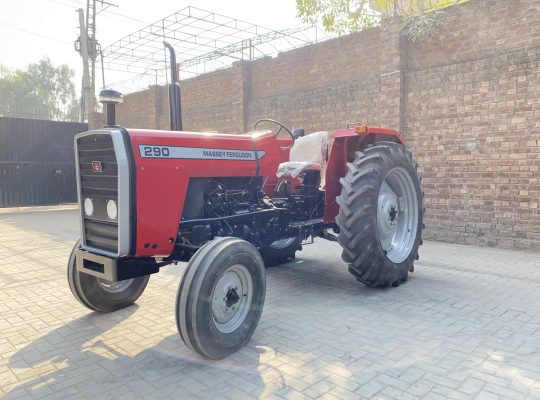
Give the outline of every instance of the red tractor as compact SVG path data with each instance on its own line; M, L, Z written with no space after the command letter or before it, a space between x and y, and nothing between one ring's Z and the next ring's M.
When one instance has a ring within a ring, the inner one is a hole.
M107 127L79 134L75 138L81 238L71 253L68 268L68 280L74 296L86 307L99 312L110 312L132 305L143 292L151 274L158 272L161 266L182 261L189 261L180 283L176 303L176 321L179 332L187 347L206 357L220 360L245 345L257 326L265 300L265 264L276 264L292 258L306 240L318 237L339 242L350 273L360 282L377 287L397 286L406 280L418 255L423 225L422 193L416 164L399 134L392 130L356 125L335 131L333 135L319 133L303 136L301 130L290 130L281 123L270 119L258 121L255 125L274 124L276 131L263 130L243 135L186 132L181 130L179 86L174 75L169 90L172 131L128 129L114 125L114 106L122 99L116 91L102 91L103 100L107 105ZM277 137L285 131L289 138ZM174 66L174 53L171 48L171 60Z

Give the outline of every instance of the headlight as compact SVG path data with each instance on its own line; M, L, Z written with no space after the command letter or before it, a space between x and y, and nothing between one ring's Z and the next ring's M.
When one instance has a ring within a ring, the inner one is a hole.
M117 218L117 212L118 214L117 206L116 202L113 200L109 200L107 203L107 214L110 219L113 220Z
M94 209L92 200L90 198L86 198L84 201L84 211L87 216L92 216Z

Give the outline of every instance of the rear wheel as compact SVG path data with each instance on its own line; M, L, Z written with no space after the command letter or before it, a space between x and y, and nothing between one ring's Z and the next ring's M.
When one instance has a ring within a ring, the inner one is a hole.
M391 142L380 142L356 154L353 162L347 164L348 172L340 181L342 185L342 193L337 199L340 209L336 221L340 229L338 241L343 248L342 259L349 264L349 271L360 281L369 285L382 287L397 286L407 279L408 272L413 270L414 259L418 259L418 249L421 243L423 212L421 187L416 165L410 152L405 150L402 145Z
M200 248L191 259L185 271L178 290L176 305L176 321L179 332L184 342L189 348L203 356L214 359L222 359L237 351L248 342L255 330L262 312L265 296L265 273L264 264L258 251L252 244L237 238L225 237L212 240Z
M145 276L116 282L110 282L78 271L76 267L76 260L75 256L76 252L80 247L80 239L75 245L70 255L67 272L69 285L73 295L79 302L91 310L106 313L115 311L126 307L134 303L142 294L146 287L149 280L149 276Z

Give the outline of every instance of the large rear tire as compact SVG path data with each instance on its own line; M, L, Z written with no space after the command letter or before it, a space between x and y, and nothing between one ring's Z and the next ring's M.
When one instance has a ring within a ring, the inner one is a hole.
M105 313L112 312L127 307L135 302L143 293L149 281L149 276L145 276L117 282L111 282L103 280L94 276L79 272L76 267L76 252L80 247L80 239L75 245L70 255L67 272L68 282L73 295L81 304L94 311Z
M409 272L414 270L414 260L418 258L418 249L422 242L421 239L423 214L422 193L416 164L412 158L411 153L398 143L388 142L379 142L356 154L353 162L347 164L348 172L340 181L342 186L342 193L337 199L340 209L336 221L340 230L338 241L343 248L342 259L349 264L349 271L360 281L370 286L382 287L395 286L406 280Z
M215 238L201 247L190 260L179 286L176 303L176 321L178 330L184 343L192 350L205 357L216 359L225 358L245 345L254 333L262 312L265 296L265 270L263 261L256 247L241 239L232 237Z

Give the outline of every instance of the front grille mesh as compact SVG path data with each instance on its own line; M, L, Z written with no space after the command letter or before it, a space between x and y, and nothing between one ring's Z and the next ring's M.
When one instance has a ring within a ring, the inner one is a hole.
M83 209L82 214L86 244L91 247L116 253L118 249L118 220L113 221L108 218L106 210L108 200L114 200L118 205L118 171L117 162L111 135L95 134L82 137L77 140L77 147L79 162L81 197L83 204L86 198L93 199L94 211L92 216L86 216ZM93 172L92 163L97 161L101 162L102 172Z

